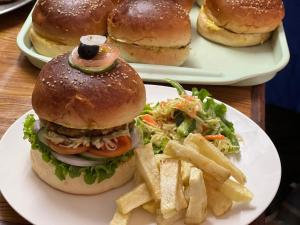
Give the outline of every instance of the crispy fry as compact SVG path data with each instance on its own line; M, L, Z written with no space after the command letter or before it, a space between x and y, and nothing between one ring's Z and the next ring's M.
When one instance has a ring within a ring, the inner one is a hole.
M117 210L116 211L110 223L110 225L128 225L129 223L129 221L131 213L125 214L123 214Z
M160 171L160 176L161 198L160 209L163 216L166 219L173 216L177 213L178 201L178 194L177 196L178 185L180 174L180 161L173 159L167 159L162 161L161 160Z
M186 186L188 186L189 181L190 171L193 166L193 164L184 160L181 160L181 173L183 184Z
M246 177L241 170L234 165L223 153L210 142L205 139L201 134L191 134L184 140L184 144L189 145L196 149L200 153L210 159L214 161L231 172L231 175L240 183L244 185L246 181Z
M152 200L152 197L145 183L142 183L131 191L122 196L116 201L118 208L121 213L126 214L132 210Z
M200 154L198 151L191 147L182 145L175 141L169 141L164 151L165 154L178 158L188 161L194 164L195 166L211 175L217 179L218 181L223 182L229 178L230 174L229 170L228 170L214 162L214 161Z
M185 214L185 210L180 210L180 211L176 213L176 214L171 217L167 219L164 218L160 212L159 210L157 213L156 221L158 225L172 225L177 221L183 218Z
M184 219L185 224L198 224L205 220L207 212L207 198L206 189L203 177L202 171L194 167L191 170L189 182L189 204L186 212L185 221Z
M229 179L223 184L222 185L220 189L219 188L220 192L221 192L229 198L237 202L248 202L252 200L253 199L253 195L248 188L235 181Z
M135 185L137 186L142 183L144 183L144 181L139 171L140 170L135 170L134 176L133 179Z
M152 214L156 214L157 208L157 203L153 202L155 201L152 201L148 202L142 205L143 209L144 209L150 213Z
M184 188L181 175L179 174L178 178L177 189L177 203L176 210L179 211L183 209L187 208L188 204L187 205L187 200L185 198L184 192ZM184 161L180 161L180 166L181 168L181 162L182 162ZM180 173L182 171L180 168Z
M190 191L190 187L188 186L186 186L184 190L184 196L188 204L189 204L189 200L190 194L189 195Z
M222 193L208 185L206 185L207 196L208 206L209 208L215 216L220 216L224 214L231 209L232 205L232 200L231 200L228 198Z
M159 170L157 166L152 147L152 145L147 145L147 146L140 148L135 149L136 161L137 167L143 179L147 185L152 196L155 201L159 201L160 199L160 181Z
M160 164L162 160L168 159L171 158L171 157L165 154L158 154L154 155L158 168L160 168Z
M204 178L206 183L215 189L219 190L222 193L227 197L232 200L236 202L248 202L252 200L253 196L253 195L248 188L233 180L229 179L224 182L225 183L220 183L214 179L214 178L207 174L204 174Z

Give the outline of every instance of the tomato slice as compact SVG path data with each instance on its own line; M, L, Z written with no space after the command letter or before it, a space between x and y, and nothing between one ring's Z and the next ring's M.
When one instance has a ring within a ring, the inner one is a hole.
M55 144L52 142L48 140L47 141L47 145L54 151L60 154L66 155L70 155L86 152L89 148L84 146L80 146L76 148L65 147L65 146Z
M116 157L121 155L130 150L132 146L132 142L130 137L128 136L119 136L118 138L117 136L118 142L118 146L116 150L110 151L112 150L103 149L99 150L95 150L90 148L88 151L91 154L96 156L111 157Z

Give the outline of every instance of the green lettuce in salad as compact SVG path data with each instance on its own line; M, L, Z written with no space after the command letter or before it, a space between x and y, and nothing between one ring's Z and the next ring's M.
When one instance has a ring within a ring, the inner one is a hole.
M85 183L90 184L103 181L103 180L111 177L114 175L115 171L121 163L130 160L128 159L134 155L133 151L129 151L121 156L113 158L109 158L98 165L94 166L86 167L82 167L69 165L56 159L52 154L50 148L39 140L37 132L34 128L35 121L34 115L31 114L26 117L24 124L23 131L24 135L24 139L27 139L31 144L32 149L41 152L42 158L45 162L50 163L55 167L55 175L61 180L65 180L67 176L73 178L78 177L83 173Z
M153 105L147 104L140 116L136 117L136 125L142 135L144 145L145 144L152 143L153 149L155 154L163 153L165 147L169 140L175 140L182 142L191 133L200 133L210 141L221 151L226 154L233 153L238 153L240 149L239 143L232 123L226 119L227 107L222 103L218 103L212 98L210 93L205 89L192 88L192 95L188 95L180 84L175 81L167 80L177 90L179 97L159 102Z

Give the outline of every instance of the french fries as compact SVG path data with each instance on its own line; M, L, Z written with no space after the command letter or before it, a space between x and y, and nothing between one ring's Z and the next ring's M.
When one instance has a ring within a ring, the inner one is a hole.
M158 168L160 168L160 164L162 160L173 158L165 154L157 154L155 155L154 156L154 157L156 161Z
M144 182L144 181L139 171L140 170L136 170L134 174L133 180L135 185L138 186L140 184Z
M144 209L148 212L152 214L155 214L157 210L157 204L153 201L149 201L151 202L148 202L142 205L143 209Z
M190 173L191 169L193 166L193 164L184 160L181 160L181 174L183 185L188 186L189 182Z
M152 196L155 201L159 201L160 199L160 185L159 172L154 155L152 147L152 145L151 144L142 148L138 148L135 150L136 160L137 167L139 171L141 176L147 185Z
M202 136L191 134L185 140L183 144L172 140L168 142L163 154L157 155L153 154L152 146L147 146L139 148L135 150L136 156L137 169L134 176L134 181L137 186L133 190L122 196L116 201L117 205L117 210L110 224L111 225L128 225L130 215L134 209L141 206L143 209L156 216L157 225L173 225L178 219L183 219L185 224L199 224L205 220L207 215L207 209L210 209L216 217L223 215L231 209L233 202L249 202L253 197L252 193L242 184L246 181L245 175L226 158L218 149L214 149L208 141L204 140ZM230 179L231 173L237 181Z
M229 170L228 170L214 162L214 161L202 155L196 150L189 146L186 146L182 145L175 141L169 141L164 151L164 153L173 157L188 161L192 163L197 167L211 175L217 180L221 182L223 182L229 178L230 174Z
M184 188L181 175L179 173L178 177L177 192L177 204L176 208L178 212L179 211L183 209L187 208L188 204L187 205L187 200L186 200L184 192ZM180 160L180 166L181 164L182 160L181 162Z
M178 203L178 185L181 170L180 169L180 162L179 160L171 159L166 159L161 162L160 169L160 177L161 197L160 208L162 215L164 219L167 219L174 216L177 212L179 207L181 208Z
M210 159L214 161L223 167L229 170L231 174L239 183L244 184L245 184L246 180L246 177L241 170L234 165L224 154L211 143L204 138L201 134L189 134L187 138L184 140L184 144L191 146L195 149L200 153Z
M220 183L218 182L212 177L206 174L204 176L205 182L211 186L215 189L219 190L222 193L227 197L233 201L238 202L248 202L252 200L253 196L253 195L246 187L235 181L230 179L226 180L224 183Z
M142 183L131 191L122 196L118 199L116 201L118 209L122 214L126 214L133 210L134 209L152 200L152 197L145 183Z
M189 204L186 212L185 221L184 219L185 224L198 224L205 220L207 212L207 198L206 189L203 177L202 171L194 167L192 167L190 172L189 185Z
M207 197L208 202L208 206L212 212L215 216L220 216L224 214L231 209L232 205L232 200L230 199L220 192L216 190L208 185L206 185Z
M253 195L248 188L244 186L239 183L229 179L221 186L219 190L226 196L232 200L236 202L248 202L252 200L253 199Z
M117 209L113 217L113 218L110 223L110 225L128 225L130 216L131 213L125 214L120 213Z
M176 213L176 214L171 217L170 217L167 219L165 219L162 215L160 211L157 212L157 214L156 221L158 225L172 225L177 221L183 218L185 214L185 210L180 210L180 211Z

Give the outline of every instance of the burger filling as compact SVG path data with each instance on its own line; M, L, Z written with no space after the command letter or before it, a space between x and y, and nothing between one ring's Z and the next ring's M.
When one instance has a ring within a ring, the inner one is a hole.
M43 128L42 128L40 136L47 141L59 146L67 148L71 148L86 147L84 151L91 151L89 152L98 151L115 151L122 146L119 146L124 143L121 141L127 139L128 142L131 142L130 132L133 128L133 123L127 124L120 126L107 129L99 130L85 130L68 128L46 121L41 122ZM132 147L128 146L128 150ZM65 152L60 152L63 154Z
M114 175L115 171L121 163L128 161L133 155L133 148L137 139L135 134L134 123L125 124L121 126L100 130L88 130L67 128L51 122L35 120L34 115L28 115L24 123L24 138L30 140L32 149L40 151L42 157L47 163L51 163L55 168L55 174L60 180L64 180L68 176L72 178L83 175L84 179L87 184L92 184L97 181L100 182L105 179L109 178Z

